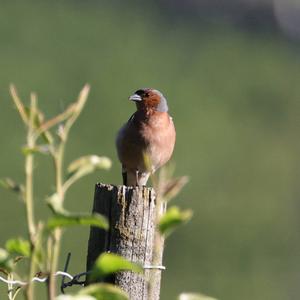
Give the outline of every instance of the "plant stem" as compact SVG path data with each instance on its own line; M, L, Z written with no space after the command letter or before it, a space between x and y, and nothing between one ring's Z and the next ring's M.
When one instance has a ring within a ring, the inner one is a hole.
M12 284L8 284L8 296L9 300L12 300L13 298L13 286ZM11 274L9 274L7 278L9 280L13 280L13 275Z
M26 215L29 237L31 245L31 253L29 273L28 279L29 283L26 291L27 299L32 300L34 299L34 285L30 281L35 272L34 252L35 244L35 237L36 231L34 219L33 191L33 174L34 158L32 153L27 153L25 161L25 175L26 179L25 188L25 199ZM31 95L30 116L28 125L27 142L27 147L32 150L35 146L35 139L33 138L34 126L34 120L36 112L36 97L33 95Z
M25 167L26 181L25 195L26 207L26 213L30 240L33 245L34 240L35 230L34 217L33 196L33 167L34 159L32 154L28 154L26 157Z
M54 274L55 274L57 268L60 250L62 231L60 228L56 228L53 233L53 249L51 259L49 279L48 292L48 296L49 300L54 300L56 295L56 282ZM57 151L54 156L54 160L56 175L55 173L56 179L56 191L62 204L64 200L63 179L63 159L65 146L65 142L61 141Z
M87 99L89 91L89 86L86 84L80 93L77 101L74 105L70 111L71 115L67 120L65 124L60 128L62 129L59 135L61 139L60 143L57 149L52 155L54 160L56 181L56 192L61 203L61 207L62 209L65 195L65 191L63 187L63 162L65 147L69 132L72 126L78 117L82 110ZM56 290L56 282L54 274L56 273L59 257L60 247L61 243L62 229L56 228L53 233L52 256L51 256L49 276L48 289L48 300L55 300ZM53 123L57 123L57 119L53 119ZM62 115L64 120L67 115ZM53 124L48 125L50 128Z
M161 265L162 263L162 256L164 244L164 239L162 235L160 233L158 229L158 223L160 218L164 213L166 208L166 204L161 198L159 194L156 195L155 221L155 225L156 227L154 237L154 246L152 260L152 265ZM156 294L156 289L160 286L161 274L157 275L158 272L162 272L159 270L154 270L150 273L149 284L149 288L148 295L149 299L154 299Z
M57 268L59 255L60 251L60 246L62 231L60 228L56 228L53 234L53 252L51 264L49 277L48 296L49 300L54 300L56 296L56 280L55 273Z

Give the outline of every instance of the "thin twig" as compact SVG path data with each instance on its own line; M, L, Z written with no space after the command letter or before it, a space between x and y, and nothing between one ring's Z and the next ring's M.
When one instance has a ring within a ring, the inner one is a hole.
M12 83L10 86L10 91L11 95L17 109L23 121L27 126L29 121L23 104L18 95L15 87Z
M34 252L35 244L35 237L36 231L34 217L33 192L33 177L34 157L32 153L27 153L25 160L25 174L26 178L25 193L25 201L26 213L29 235L30 240L31 244L31 256L29 272L29 279L35 272ZM27 141L27 145L30 149L35 147L35 140L33 139L34 127L34 120L36 113L37 99L35 94L31 94L30 109L28 124ZM28 300L34 300L34 286L31 284L29 284L26 292Z
M72 112L71 116L67 119L62 131L60 135L61 139L60 143L58 146L57 151L52 154L55 166L56 188L56 192L61 202L61 206L63 206L65 196L65 192L63 186L63 162L65 147L69 132L72 126L78 117L82 110L86 102L90 89L89 85L85 85L81 91L75 104L72 105ZM53 254L51 260L50 268L49 283L48 290L49 300L54 300L55 296L55 278L53 275L57 267L60 249L62 231L61 228L56 228L53 233Z

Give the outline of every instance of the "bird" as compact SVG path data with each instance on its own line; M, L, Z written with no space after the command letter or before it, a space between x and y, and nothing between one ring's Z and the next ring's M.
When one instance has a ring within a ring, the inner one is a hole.
M168 107L167 100L160 91L152 88L142 88L133 93L128 99L136 103L136 110L129 119L120 129L117 134L116 143L117 154L122 166L123 185L130 186L145 186L151 174L168 162L172 155L175 146L176 134L175 128L172 117L168 114Z

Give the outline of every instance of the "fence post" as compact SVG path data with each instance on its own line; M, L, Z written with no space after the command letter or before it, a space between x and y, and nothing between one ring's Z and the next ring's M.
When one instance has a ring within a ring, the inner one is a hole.
M144 275L138 274L128 271L123 271L118 273L109 280L121 287L124 291L128 293L130 300L158 300L160 293L161 269L164 241L157 231L155 226L157 218L165 212L165 205L162 203L157 204L155 194L153 188L143 187L136 187L116 186L104 184L97 184L95 190L93 211L105 215L109 221L109 230L105 231L95 227L91 227L88 245L87 264L87 270L89 271L97 258L101 253L106 252L116 253L133 262L136 262L144 266Z

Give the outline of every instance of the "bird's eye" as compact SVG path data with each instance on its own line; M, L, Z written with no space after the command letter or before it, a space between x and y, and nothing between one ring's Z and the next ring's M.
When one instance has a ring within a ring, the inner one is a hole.
M142 89L138 90L134 93L142 97L143 98L149 97L149 92L145 91L145 89Z
M142 90L138 90L134 93L140 96L143 96L145 94L144 90L140 89Z

